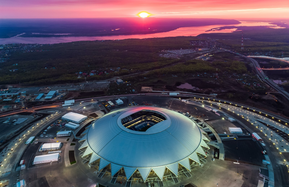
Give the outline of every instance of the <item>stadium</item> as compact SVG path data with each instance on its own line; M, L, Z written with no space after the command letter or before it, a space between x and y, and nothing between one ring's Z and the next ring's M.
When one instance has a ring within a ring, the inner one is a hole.
M79 151L84 163L88 163L89 167L95 170L99 177L108 176L111 183L114 183L119 180L123 180L127 183L135 182L140 183L151 183L172 180L178 181L185 177L192 177L190 172L193 168L198 167L206 162L207 153L209 149L207 143L209 140L207 134L199 128L195 122L188 117L178 112L163 108L138 106L121 109L111 112L98 119L88 128L82 133L83 137L79 141L80 146Z

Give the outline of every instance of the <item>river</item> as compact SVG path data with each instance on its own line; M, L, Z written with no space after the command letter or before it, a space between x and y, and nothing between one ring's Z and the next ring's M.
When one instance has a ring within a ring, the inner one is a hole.
M205 33L231 33L238 30L238 27L247 26L262 26L277 29L281 29L283 28L269 22L262 22L244 21L240 21L240 24L234 25L214 25L204 26L186 27L182 27L171 31L149 34L122 35L104 36L78 36L80 37L72 36L62 36L68 33L63 34L59 33L57 34L53 34L57 37L52 36L50 37L20 37L24 34L19 34L13 37L7 38L0 38L0 44L15 44L19 43L28 44L50 44L65 43L81 41L109 40L113 40L136 39L159 38L169 37L188 36L196 36ZM229 29L221 28L226 26L230 26L235 27Z

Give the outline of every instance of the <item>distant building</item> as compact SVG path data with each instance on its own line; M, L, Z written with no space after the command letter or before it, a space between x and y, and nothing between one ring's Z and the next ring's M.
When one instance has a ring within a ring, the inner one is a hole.
M152 87L148 87L142 86L141 88L141 92L152 92L153 90L153 88Z
M44 93L40 93L36 98L35 100L40 100L44 95Z
M118 84L122 84L123 82L123 80L118 78L117 80L116 78L116 83Z
M57 92L58 91L51 91L46 95L45 99L51 99L56 96Z

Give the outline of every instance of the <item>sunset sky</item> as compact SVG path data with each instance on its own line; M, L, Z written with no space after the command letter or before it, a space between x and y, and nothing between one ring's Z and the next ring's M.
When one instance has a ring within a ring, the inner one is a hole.
M203 18L253 18L289 18L289 0L209 0L0 0L0 18L103 18L126 17L136 17L136 14L142 11L150 12L155 17L170 17Z

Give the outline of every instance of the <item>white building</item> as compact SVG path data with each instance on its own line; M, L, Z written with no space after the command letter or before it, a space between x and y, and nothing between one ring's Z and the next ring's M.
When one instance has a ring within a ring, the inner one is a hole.
M235 134L242 134L243 132L241 128L235 127L229 127L229 129L230 133Z
M57 132L56 136L59 137L66 137L71 135L71 131L60 131L58 132Z
M70 112L68 113L63 116L62 115L62 120L64 120L79 124L80 123L87 119L87 116L80 114L72 112Z
M57 143L45 143L40 147L39 151L46 151L57 150L61 148L62 144L63 143L59 142Z
M59 160L59 153L53 153L55 154L51 154L41 155L37 156L34 158L33 165L47 163L55 162Z

